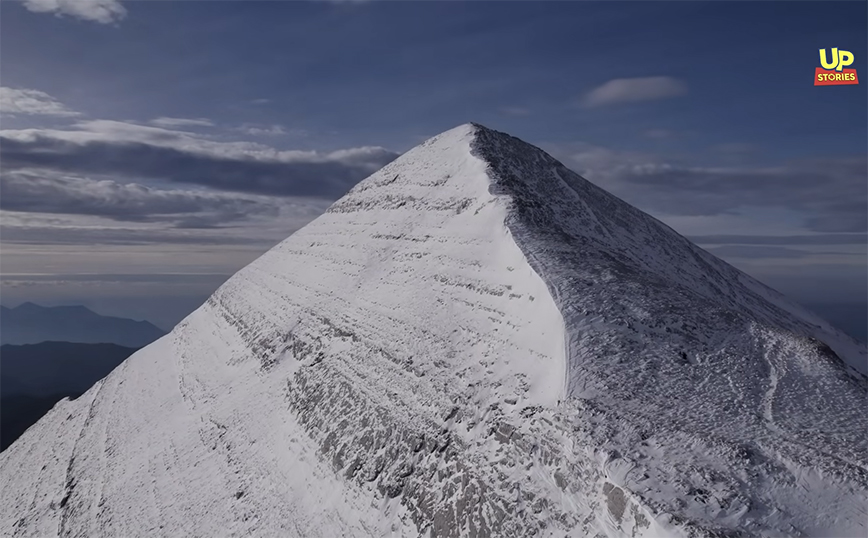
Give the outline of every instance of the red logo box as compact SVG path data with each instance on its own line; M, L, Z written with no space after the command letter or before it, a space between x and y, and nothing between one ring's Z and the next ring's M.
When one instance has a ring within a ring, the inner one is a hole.
M827 70L817 66L815 71L814 86L842 85L854 85L858 84L858 78L855 69L844 69L841 71L831 70Z

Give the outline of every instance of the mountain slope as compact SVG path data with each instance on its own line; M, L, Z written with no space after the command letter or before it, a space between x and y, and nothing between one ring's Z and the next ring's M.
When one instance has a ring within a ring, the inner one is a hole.
M45 307L31 303L24 303L14 308L0 307L0 340L4 344L24 345L50 341L81 343L109 343L129 347L142 347L165 335L163 331L149 322L100 315L83 306L67 306Z
M77 401L64 401L0 456L0 531L13 536L186 535L375 536L863 536L868 468L864 451L865 348L786 299L689 243L670 229L582 179L536 148L478 125L464 125L424 142L364 181L317 219L234 276L169 335L140 351Z

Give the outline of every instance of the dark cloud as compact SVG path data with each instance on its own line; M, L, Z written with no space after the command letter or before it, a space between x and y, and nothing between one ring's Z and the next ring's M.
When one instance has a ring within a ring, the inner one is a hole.
M4 273L0 278L4 285L24 285L48 282L56 283L75 282L81 282L104 283L108 282L127 283L193 283L197 284L208 283L218 286L231 276L231 274L209 273L149 273L145 274L123 273L104 273L70 274L61 273L55 274L18 274Z
M776 207L805 212L807 228L820 232L864 232L868 227L868 182L865 157L835 160L818 160L765 169L724 169L680 168L669 166L637 167L624 173L620 179L638 190L631 197L640 197L654 209L682 215L711 215L732 212L745 207Z
M854 253L838 252L813 252L785 247L769 246L729 245L725 246L705 249L710 253L722 258L765 259L771 258L784 259L798 259L811 258L816 256L837 255L854 255Z
M238 235L229 235L222 233L186 233L182 230L163 230L61 226L4 226L0 227L0 235L4 244L39 245L68 245L77 246L100 245L130 246L141 245L169 245L174 244L185 245L242 246L263 251L277 243L279 239L268 237L254 237ZM285 232L287 236L294 230L290 229Z
M221 154L184 146L172 147L170 142L157 144L152 141L108 140L73 141L47 135L38 134L25 138L0 135L0 162L4 171L39 168L85 175L105 175L123 178L139 178L205 186L216 189L259 194L337 198L346 193L352 186L395 158L396 154L377 148L339 152L324 157L306 156L259 158L238 152Z
M772 167L700 167L668 163L656 156L619 152L583 144L553 148L552 151L579 173L632 204L648 212L687 216L708 216L740 213L747 210L761 215L763 208L789 210L802 215L806 227L812 231L830 233L865 232L868 228L868 163L865 155L838 159L820 158L786 163Z
M830 234L775 236L761 235L754 236L750 235L713 235L687 236L692 242L702 245L720 245L729 244L752 245L848 245L859 244L864 245L868 244L868 235L856 233L848 234Z

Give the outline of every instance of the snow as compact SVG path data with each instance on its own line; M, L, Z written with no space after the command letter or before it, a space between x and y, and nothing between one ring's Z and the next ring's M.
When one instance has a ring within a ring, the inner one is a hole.
M63 401L0 456L0 534L11 536L648 536L864 536L866 531L865 349L817 317L688 242L669 228L575 175L541 151L508 136L469 123L424 142L358 185L323 215L235 275L170 334L137 353L77 401Z

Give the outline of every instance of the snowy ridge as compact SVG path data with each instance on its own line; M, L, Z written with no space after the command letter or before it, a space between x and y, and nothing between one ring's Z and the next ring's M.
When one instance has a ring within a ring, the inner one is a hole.
M591 536L863 536L866 530L865 349L798 306L700 249L665 226L577 176L542 151L506 135L472 124L448 131L415 148L362 182L323 215L231 278L201 307L165 337L139 352L77 401L63 401L0 456L0 534L12 536Z

